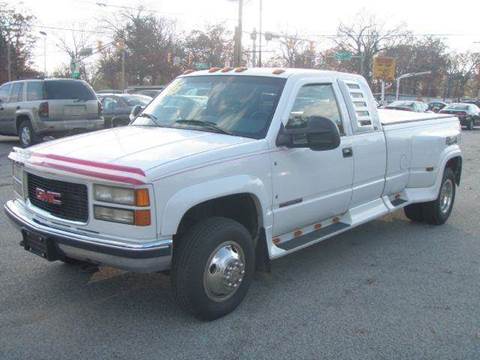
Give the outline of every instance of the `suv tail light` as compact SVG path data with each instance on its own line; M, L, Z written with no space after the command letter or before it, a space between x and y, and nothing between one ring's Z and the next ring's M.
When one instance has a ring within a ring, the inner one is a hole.
M49 106L48 102L41 102L39 106L38 113L40 117L48 117L49 115Z
M100 117L102 114L103 110L103 106L101 102L99 100L98 102L98 116Z

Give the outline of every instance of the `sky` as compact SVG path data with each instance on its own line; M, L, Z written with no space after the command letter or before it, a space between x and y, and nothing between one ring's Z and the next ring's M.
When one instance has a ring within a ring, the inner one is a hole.
M340 22L348 22L361 10L375 15L389 26L393 26L403 23L410 30L417 34L443 34L452 50L480 52L480 0L458 0L452 5L443 5L443 2L427 0L402 0L398 2L390 0L364 0L360 1L344 0L263 0L263 31L289 33L317 41L317 49L332 47L332 41L318 35L334 34ZM133 0L6 0L9 5L21 11L27 10L36 16L34 32L44 31L47 35L45 39L40 33L34 53L35 68L43 71L44 63L44 39L46 42L47 72L51 72L63 64L69 64L69 58L56 46L62 40L71 41L71 31L52 28L71 28L87 30L94 46L97 40L108 41L108 34L101 34L99 26L101 18L114 16L123 10L117 6L135 7L140 5L156 14L176 21L176 29L184 31L201 28L208 24L223 22L233 30L236 24L238 11L238 4L236 0L145 0L141 1ZM244 31L251 31L259 26L259 0L244 0ZM247 33L243 40L245 45L251 45ZM96 2L102 2L108 6L98 6ZM267 50L274 45L269 43Z

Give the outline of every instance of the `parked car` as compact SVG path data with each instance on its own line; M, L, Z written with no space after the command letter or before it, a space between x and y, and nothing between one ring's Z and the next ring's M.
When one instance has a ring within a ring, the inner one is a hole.
M154 98L160 94L161 92L166 87L162 85L147 85L145 86L136 86L130 87L125 91L128 93L132 94L136 94L149 96L152 98Z
M14 149L9 156L13 163L14 199L5 204L6 215L23 231L23 248L50 261L85 261L141 272L170 271L173 293L181 307L201 319L216 319L234 310L247 294L256 267L269 268L269 262L403 208L410 220L437 225L445 223L451 214L462 170L462 155L458 144L461 134L459 122L455 116L377 109L366 80L358 75L307 69L226 69L221 72L214 69L180 76L149 104L132 125L72 138L67 142L57 141L27 149ZM210 88L207 97L182 95L184 88Z
M480 108L474 104L460 103L454 103L449 105L445 108L439 112L445 114L450 114L454 115L458 117L462 126L464 126L469 130L473 130L475 125L480 124Z
M103 106L103 114L106 128L128 125L130 121L129 117L132 110L136 105L144 107L153 99L151 97L137 94L97 94Z
M447 103L440 101L432 101L428 103L428 110L433 112L437 113L448 105Z
M56 137L88 131L96 130L105 127L101 112L101 106L92 88L85 81L69 79L49 79L45 80L24 80L5 83L0 88L0 135L18 135L23 148L41 141L43 137L48 136Z
M480 99L466 99L461 101L463 103L473 104L480 108Z
M427 112L428 110L428 105L423 102L417 101L395 101L384 107L387 109L401 110L405 111L422 112Z

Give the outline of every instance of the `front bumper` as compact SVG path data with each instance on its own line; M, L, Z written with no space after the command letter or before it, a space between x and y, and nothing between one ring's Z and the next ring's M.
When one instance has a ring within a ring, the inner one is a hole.
M8 201L4 206L5 213L22 233L26 231L49 238L57 248L62 255L76 259L109 266L136 272L153 272L167 270L170 268L172 255L172 239L163 239L140 244L127 243L120 241L103 239L99 236L88 235L71 232L45 225L30 215L21 204L16 201Z

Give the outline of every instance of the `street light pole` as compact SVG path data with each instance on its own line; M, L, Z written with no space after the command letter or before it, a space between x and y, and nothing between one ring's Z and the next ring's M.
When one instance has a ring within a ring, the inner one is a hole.
M397 84L396 85L396 100L399 100L400 84L401 80L403 79L415 77L425 75L431 74L433 72L429 71L425 71L427 72L410 73L404 74L400 76L396 79Z
M43 31L38 32L43 36L44 40L44 75L46 78L47 74L47 52L46 41L47 33Z
M262 67L262 32L263 4L263 0L259 0L259 48L258 53L259 51L258 58L258 67Z

